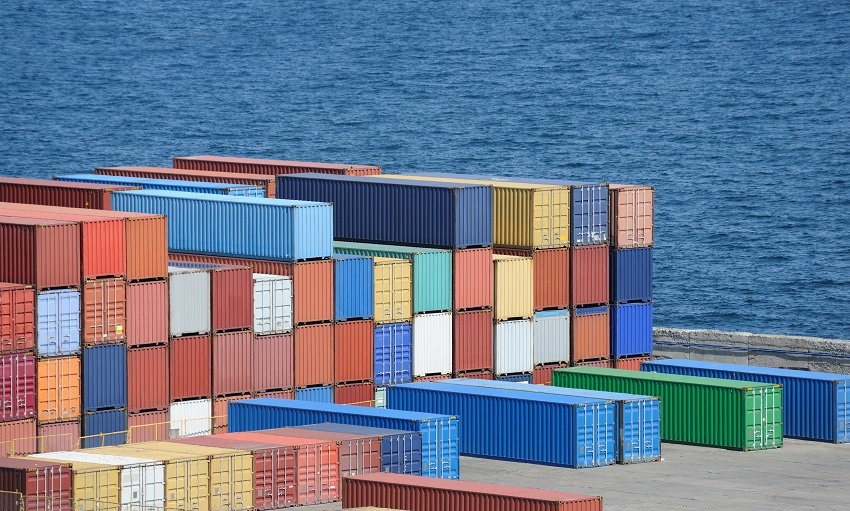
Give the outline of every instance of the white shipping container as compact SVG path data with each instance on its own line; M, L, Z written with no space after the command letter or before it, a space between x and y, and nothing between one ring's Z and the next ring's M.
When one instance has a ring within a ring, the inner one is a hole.
M258 335L285 333L292 329L292 314L293 290L291 277L287 276L254 273L254 332Z
M453 326L451 313L432 313L414 316L412 324L412 348L413 358L412 362L413 376L422 376L438 374L448 374L452 372L452 348Z
M375 391L374 408L386 408L386 387L383 386L379 387L375 387Z
M533 329L533 365L561 362L569 362L570 346L570 316L568 310L554 310L535 313Z
M169 275L170 336L180 336L190 334L202 334L209 333L211 329L210 270L176 267L168 267Z
M494 327L494 343L495 375L501 375L519 373L529 373L533 371L533 337L532 332L533 328L532 319L526 320L516 320L497 322Z
M191 400L171 403L169 409L169 434L170 438L179 438L193 436L211 435L211 429L212 405L210 399L202 399L198 400Z

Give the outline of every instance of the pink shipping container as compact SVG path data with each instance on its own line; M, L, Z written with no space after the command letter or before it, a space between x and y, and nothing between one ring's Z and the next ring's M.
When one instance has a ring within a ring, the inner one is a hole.
M572 278L570 287L571 293L571 307L590 305L608 304L609 294L609 246L583 246L572 248L570 256L571 267L570 274Z
M571 362L580 362L588 360L606 360L610 358L610 334L609 311L608 307L593 307L593 312L589 314L584 311L573 309L571 311Z
M651 361L651 357L632 357L630 358L625 358L617 359L613 361L613 367L619 369L631 370L640 371L640 367L643 362L647 362Z
M217 332L249 329L253 327L253 274L250 266L222 266L212 269L210 273L211 283L211 318L213 331Z
M297 388L301 388L310 386L331 385L334 380L334 358L333 354L334 346L334 335L333 324L321 324L319 325L309 325L296 327L294 331L295 347L295 384Z
M0 458L0 492L17 492L22 494L23 505L18 510L23 511L72 511L72 471L70 463L60 463L29 459ZM2 511L13 511L13 507L9 506ZM3 500L4 504L13 504L7 500Z
M0 201L88 209L111 210L111 195L113 191L139 189L139 187L120 186L99 184L64 182L49 180L4 177L0 177Z
M0 216L0 281L31 285L39 290L51 288L74 287L80 284L80 226L76 223L47 220L39 220L5 216Z
M264 336L254 336L253 351L253 391L262 392L273 390L286 390L294 388L294 341L292 333L276 335Z
M28 352L34 350L35 336L35 290L29 285L0 282L0 354L9 353Z
M338 384L334 390L334 402L337 404L347 404L361 406L372 407L374 403L374 386L370 381L363 383L358 383Z
M239 400L252 399L254 396L250 394L245 395L224 397L217 398L213 400L212 417L212 435L220 435L228 432L228 403Z
M631 248L652 246L654 242L654 188L650 186L644 186L617 184L609 184L609 202L611 225L611 245L617 248Z
M247 394L253 392L253 335L249 330L240 332L220 333L212 335L212 393L214 397L238 394Z
M211 394L211 338L207 335L172 338L169 345L170 401L203 398L209 398Z
M79 421L70 421L39 425L37 429L37 448L39 453L73 450L80 449L80 440L81 430Z
M168 340L168 316L169 312L168 303L168 284L166 280L131 283L126 285L126 303L125 328L126 340L128 347L148 345L167 344Z
M82 296L82 329L84 343L88 346L102 344L110 344L121 343L125 340L126 290L126 283L124 279L116 278L84 281Z
M532 376L532 383L542 385L551 385L552 381L552 374L555 369L566 367L566 364L557 363L555 364L549 364L536 366L533 371Z
M461 311L471 309L489 308L493 307L493 276L492 249L486 248L455 250L453 254L453 311Z
M374 326L372 321L368 320L358 321L339 322L334 324L334 337L335 347L333 356L335 360L334 367L334 376L336 381L340 383L351 382L361 382L371 380L373 376L374 352Z
M157 346L135 347L127 350L127 360L128 412L133 413L152 410L164 410L168 408L169 402L169 360L168 347L164 345Z
M456 313L453 318L453 369L455 373L493 369L493 315L491 310L480 310Z
M0 423L0 457L20 456L37 453L38 452L36 439L37 433L36 422L34 418L26 420Z
M169 437L169 418L167 410L159 411L132 413L128 414L128 437L127 442L132 443L167 440Z
M173 168L224 172L247 173L271 175L298 173L318 173L344 175L370 175L381 174L381 166L342 164L247 158L229 157L203 155L205 156L186 156L173 158Z
M36 415L36 357L31 354L9 354L0 356L0 402L2 406L0 410L0 422L15 421L32 418Z
M266 192L266 197L275 198L275 176L255 174L232 173L170 168L148 167L106 167L95 169L95 173L101 175L121 176L190 181L197 182L211 182L241 184L257 186L263 188Z

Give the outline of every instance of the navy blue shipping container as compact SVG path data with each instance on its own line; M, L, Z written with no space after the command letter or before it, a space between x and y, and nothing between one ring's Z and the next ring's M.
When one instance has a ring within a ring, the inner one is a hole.
M609 273L609 298L612 303L621 303L647 301L652 300L652 260L653 248L638 248L614 250L610 250Z
M265 190L257 186L241 184L210 182L197 182L178 180L144 178L138 177L101 175L95 174L71 174L69 175L55 176L53 180L68 182L110 184L128 186L139 186L143 189L158 190L166 190L186 192L251 197L265 197Z
M567 388L539 385L528 385L509 382L474 379L452 379L439 381L439 383L452 384L520 391L600 399L615 402L617 406L616 415L616 428L618 432L617 451L616 456L617 462L622 464L653 461L660 459L661 442L660 437L660 400L656 397L601 391Z
M781 384L783 397L783 435L788 437L839 443L850 442L850 375L827 373L686 360L655 360L641 364L642 371L699 376L765 383Z
M461 454L576 468L610 465L616 462L616 419L614 403L599 399L565 396L441 383L421 382L387 387L387 408L443 414L450 410L462 420L460 435Z
M454 249L493 246L493 196L491 187L458 183L438 182L425 182L391 179L371 179L358 177L308 173L277 176L276 194L278 198L330 202L334 205L334 236L335 240Z
M500 381L516 383L531 384L533 383L533 375L529 373L527 374L516 374L496 376L496 380Z
M86 347L82 354L82 407L84 412L92 412L105 409L126 408L128 396L127 365L127 349L125 345L108 344L91 347Z
M389 324L375 325L374 342L375 355L374 360L374 382L376 386L411 382L411 325L407 323L391 323Z
M298 389L295 390L295 399L301 401L306 401L322 403L333 403L334 401L333 387L329 386L323 386L319 387L314 387Z
M422 475L421 454L422 444L420 432L360 426L347 424L331 423L322 423L296 427L300 429L352 434L361 435L365 437L381 437L381 471L387 473Z
M653 303L629 303L627 304L615 304L610 307L611 341L611 357L618 358L652 354L653 332L652 328L653 316Z
M369 257L334 253L334 278L335 292L334 297L335 321L346 321L356 319L372 319L374 315L374 260Z
M126 434L128 427L126 408L116 410L107 410L95 412L87 412L83 414L81 440L81 448L87 448L120 445L126 443Z
M369 408L357 406L308 402L293 400L263 398L230 402L228 406L228 429L233 432L252 431L329 422L420 432L422 445L422 476L459 480L459 464L458 421L456 417L444 415Z

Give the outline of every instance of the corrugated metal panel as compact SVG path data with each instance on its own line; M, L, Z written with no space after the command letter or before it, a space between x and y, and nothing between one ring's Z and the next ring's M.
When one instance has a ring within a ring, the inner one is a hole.
M334 403L334 389L330 386L321 386L319 387L315 387L299 389L295 389L295 399L301 401L306 401L324 403Z
M458 311L482 308L491 308L493 304L493 276L492 249L480 249L457 250L453 252L453 310Z
M212 352L211 339L209 335L202 335L177 338L172 338L169 347L169 386L170 400L175 400L211 397L211 380Z
M367 257L339 254L334 253L334 278L335 286L334 293L335 321L347 321L353 319L370 319L374 317L374 289L375 281L373 260Z
M80 398L80 357L58 357L39 360L37 369L38 383L37 397L38 401L38 419L40 423L58 422L74 420L79 418L81 413Z
M169 438L169 429L170 423L168 419L169 411L167 410L128 414L128 443L135 443L159 440L164 440Z
M293 299L292 278L287 276L254 273L254 297L253 301L254 331L257 335L279 334L290 331L293 326Z
M106 410L94 412L87 412L83 414L82 423L82 427L81 448L88 448L115 445L121 445L126 443L127 421L127 413L126 409L120 409L118 410Z
M569 362L570 356L570 315L568 310L536 312L534 316L533 335L533 362L535 366L539 364L547 364L555 362Z
M98 502L119 502L121 491L121 484L118 466L78 461L67 462L72 465L72 488L74 509L82 511L96 511L98 507ZM30 456L49 461L57 461L64 462L64 460L54 460L49 452L48 454Z
M631 303L627 304L612 305L610 309L611 333L611 356L616 358L641 355L647 355L652 353L653 333L652 329L653 307L652 303Z
M0 281L20 283L34 286L37 289L79 286L81 265L80 256L80 227L78 223L0 216Z
M333 223L333 209L329 203L310 203L261 198L235 197L165 191L144 190L116 193L113 198L113 210L168 215L168 249L180 252L199 252L213 255L258 258L287 261L330 257L332 251Z
M334 324L334 336L335 340L334 357L334 377L336 382L361 382L371 380L373 376L374 348L374 325L372 321L365 320L359 321L339 322Z
M337 384L334 389L334 403L339 404L347 404L361 406L372 407L374 400L374 385L370 382L362 383L345 383Z
M0 353L13 353L31 351L35 348L35 290L30 286L19 284L0 282Z
M380 386L382 387L376 386L375 389L375 393L374 408L386 409L386 387Z
M412 319L412 269L410 261L402 259L375 257L374 262L374 317L376 323L385 323L405 321Z
M631 357L618 359L614 360L614 368L628 370L632 370L639 371L642 363L650 361L653 357L647 356L645 357Z
M569 306L570 263L569 249L555 249L551 250L535 250L532 255L534 263L534 310L540 310L559 308L565 308Z
M21 420L36 416L36 358L30 354L8 354L0 356L0 406L0 422Z
M516 373L530 373L533 369L533 349L532 320L515 320L494 323L494 371L496 375Z
M630 248L646 246L652 246L654 242L654 188L650 186L644 186L609 184L609 201L611 225L611 245L620 248Z
M264 392L270 390L289 389L294 387L294 336L290 333L267 336L254 336L253 358L254 392Z
M375 370L374 381L375 385L384 385L398 383L403 383L411 381L411 365L412 351L411 342L412 332L411 325L407 323L390 323L381 325L375 325L374 353L374 366Z
M127 406L128 393L127 356L127 349L125 345L103 345L84 349L82 356L82 399L83 411L90 412L110 408L123 408Z
M125 325L126 341L128 346L135 346L167 343L169 334L169 316L168 285L167 281L151 281L147 282L130 283L126 284L126 304Z
M256 186L237 184L201 182L193 183L166 179L148 178L124 176L107 176L96 174L69 174L54 177L54 180L62 182L94 183L130 186L137 186L145 190L168 190L182 192L252 197L265 197L265 190Z
M253 276L250 266L234 267L218 267L210 269L211 287L211 326L214 332L251 329L253 323L253 308L252 304L253 286Z
M334 314L334 290L333 261L329 260L322 261L306 261L294 263L292 268L294 299L293 303L294 313L294 320L296 325L306 323L324 321L332 321Z
M144 215L132 213L116 213L125 216L126 220L128 258L127 263L127 279L131 281L167 277L168 244L167 217L163 215Z
M578 367L591 367L610 368L614 368L614 359L603 359L601 360L596 360L573 362L571 366Z
M131 190L136 187L80 183L67 183L50 180L17 178L11 177L0 177L0 201L7 202L15 202L77 208L110 210L110 198L113 191L126 190Z
M607 244L609 239L608 194L607 186L601 185L584 184L573 186L571 195L572 231L571 243L574 247L586 245L596 245Z
M533 384L533 373L520 373L522 374L500 375L495 378L496 381L501 381L517 383L526 384Z
M275 198L275 177L256 174L247 174L216 172L182 169L151 167L105 167L103 168L95 168L95 174L100 175L143 177L158 179L179 180L183 181L245 184L259 187L265 190L265 197Z
M578 247L571 250L570 258L571 268L571 303L572 307L587 305L596 305L608 303L609 297L609 273L608 248L603 246L593 246L589 247Z
M167 408L169 400L169 363L167 346L138 347L127 349L127 410L132 413L147 410L159 410Z
M295 344L295 387L302 387L318 385L331 385L334 381L334 359L333 355L334 345L334 330L332 324L321 324L319 325L307 325L297 327L294 332Z
M222 172L252 173L274 175L296 173L318 173L348 175L366 175L381 174L381 166L343 164L265 159L227 157L202 155L204 156L186 156L173 158L173 168L204 170Z
M610 298L612 302L621 303L639 301L648 301L652 299L652 248L636 248L610 251Z
M568 364L560 363L548 364L535 366L532 376L532 383L535 385L544 385L548 386L551 385L552 377L552 372L556 369L569 366ZM466 375L462 376L466 378Z
M493 370L493 316L490 310L471 311L453 313L453 373L483 370Z
M125 338L126 286L124 279L101 279L84 282L82 294L83 299L82 306L83 334L84 343L88 346L100 344L123 342Z
M245 394L253 391L253 334L249 331L240 331L242 332L217 333L212 336L212 391L213 397L235 394Z
M257 393L256 397L259 398L288 399L291 400L295 399L294 394L294 390L284 390L282 391L273 391L261 392Z
M10 492L20 492L26 501L26 505L20 511L72 511L72 480L73 476L70 464L64 462L56 463L44 460L0 458L0 490Z
M212 403L212 434L218 436L228 433L228 422L227 409L230 402L238 400L251 399L254 397L250 394L243 395L222 397L215 398ZM188 437L191 438L198 438L196 437Z
M210 271L206 270L184 268L169 266L169 298L170 320L170 335L175 336L200 333L209 333L211 329L211 300Z
M413 318L412 336L413 366L413 376L421 376L437 374L448 374L452 372L452 357L453 319L451 313L419 314Z
M609 359L611 355L609 310L607 306L589 307L572 309L571 336L571 362L577 362L598 359Z
M79 449L80 445L81 429L79 420L65 422L60 422L45 424L39 424L37 430L38 441L37 452L45 453L49 452L76 449Z
M533 258L528 258L503 255L493 255L494 295L494 317L497 321L532 317L534 312L533 267Z
M0 458L25 455L37 452L36 441L37 432L35 419L24 420L5 422L0 422Z
M205 435L211 434L211 426L212 404L210 399L201 399L170 403L169 407L170 437L175 438L190 436Z

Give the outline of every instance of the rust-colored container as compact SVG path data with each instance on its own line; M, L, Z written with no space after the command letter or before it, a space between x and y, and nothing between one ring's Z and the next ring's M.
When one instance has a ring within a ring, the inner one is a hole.
M168 316L169 312L168 303L168 282L163 280L131 283L126 284L126 303L125 328L126 340L128 347L148 345L167 344L168 340Z
M0 282L0 354L27 352L34 350L35 336L35 290L29 285Z
M614 368L614 360L593 360L589 361L576 362L572 364L572 366L579 367L587 366L588 367Z
M475 379L490 380L494 379L493 373L488 370L483 371L477 371L461 373L455 373L454 376L456 378Z
M125 340L126 308L126 283L124 279L118 278L111 278L85 281L82 294L83 301L82 305L83 337L85 345L89 346L93 345L121 343Z
M338 404L345 404L372 407L374 403L374 385L370 382L362 383L346 383L338 384L334 390L334 402Z
M613 367L619 369L631 370L640 371L640 367L643 362L647 362L651 361L651 357L638 357L624 358L613 360Z
M0 177L0 201L77 208L111 210L111 193L115 191L140 189L136 186L120 186L99 184L64 182L49 180L4 177Z
M203 335L178 338L171 338L169 345L169 383L170 401L203 398L209 398L211 394L211 340L209 335Z
M453 254L453 311L493 307L493 279L492 248L479 248L477 249L455 250Z
M572 248L570 256L571 269L570 274L572 278L570 287L571 293L571 307L591 305L607 304L609 296L609 250L607 246L583 246Z
M36 413L36 357L31 353L0 354L0 406L0 422L22 420L34 417Z
M0 423L0 457L20 456L37 453L36 436L37 436L36 423L36 419L28 419L26 420Z
M322 324L318 325L297 326L294 331L295 347L295 384L297 388L321 385L331 385L334 380L333 370L334 366L334 330L332 324Z
M493 315L490 309L455 313L453 319L453 371L457 373L493 369Z
M376 506L411 509L418 511L602 511L602 497L527 488L480 483L476 482L432 478L403 474L373 473L345 478L342 483L342 498L344 508L363 506Z
M569 307L570 266L569 249L524 250L515 249L495 248L494 254L528 257L533 258L533 269L534 311L540 311L554 309L563 309Z
M168 409L169 400L169 366L168 347L165 345L130 348L127 352L128 404L128 412L133 413L144 411Z
M47 424L40 424L37 429L37 451L41 453L61 451L76 450L80 448L81 425L79 421L70 421Z
M335 443L339 450L339 473L341 477L346 477L361 474L367 474L381 471L381 447L382 437L329 431L302 429L291 427L284 427L272 430L275 434L311 440L327 441Z
M589 360L610 359L610 334L609 311L607 305L599 307L580 308L571 310L571 362L579 362Z
M239 331L241 332L218 333L212 335L212 387L213 397L251 393L253 389L253 333L249 331Z
M444 374L440 375L433 375L413 377L415 382L432 382L450 379L452 378L452 374Z
M168 256L169 260L176 262L242 266L251 266L253 273L262 273L276 275L284 275L292 277L292 263L279 261L256 260L252 259L217 256L212 256L196 254L169 252Z
M261 336L254 336L253 349L253 391L262 392L277 390L288 390L294 388L294 360L295 352L293 335L290 333L277 335Z
M337 383L360 382L371 380L373 376L374 352L374 326L372 321L368 320L340 322L334 324L334 331L335 347L333 356L335 360L334 367L334 376Z
M170 168L148 167L105 167L95 169L95 174L105 175L135 177L203 182L231 183L257 186L263 188L266 192L266 197L275 198L275 176L256 174L234 173Z
M532 375L532 383L542 385L552 385L552 374L555 369L566 367L566 364L556 363L552 364L539 365L534 368Z
M652 246L654 242L654 188L650 186L645 186L618 184L609 184L609 216L611 223L611 245L617 248L631 248Z
M211 270L211 318L213 331L217 332L237 330L246 330L253 327L253 274L250 266L238 266L222 265Z
M37 410L39 423L63 422L80 419L81 410L80 396L81 382L81 361L79 356L69 356L65 357L53 357L39 360L37 370L38 385L37 396L38 406Z
M157 411L135 413L128 414L128 428L127 443L132 443L167 440L169 437L169 426L170 424L167 410Z
M73 475L70 463L63 463L30 459L2 458L0 462L0 492L4 492L4 497L10 492L16 492L22 494L22 501L20 511L72 511L72 483ZM3 511L19 511L11 506L7 506ZM5 499L1 502L7 505L12 503Z
M186 156L173 158L173 167L179 169L189 169L221 172L250 173L276 176L281 174L304 173L316 173L346 175L370 175L381 174L381 166L307 162L280 160L245 158L214 156Z
M80 228L79 223L0 216L0 281L31 285L38 289L58 288L80 286Z
M245 395L222 397L217 398L213 400L212 411L213 415L211 420L212 424L212 435L220 435L228 432L227 423L228 425L228 403L239 400L251 399L255 396L251 394L245 394Z
M295 399L294 390L281 390L279 391L270 391L257 393L256 396L258 398L263 398L286 399Z

